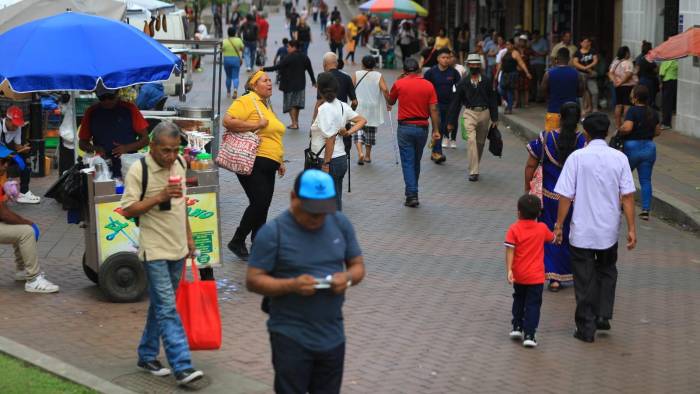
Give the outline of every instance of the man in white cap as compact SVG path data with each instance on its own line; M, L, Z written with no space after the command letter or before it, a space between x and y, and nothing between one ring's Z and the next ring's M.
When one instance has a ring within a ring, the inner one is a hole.
M469 181L476 182L479 178L479 166L489 129L496 126L498 122L497 98L490 79L481 73L482 61L477 53L468 54L467 61L470 76L462 79L456 86L456 94L450 105L447 128L448 132L456 128L460 110L464 105L464 126L468 134Z

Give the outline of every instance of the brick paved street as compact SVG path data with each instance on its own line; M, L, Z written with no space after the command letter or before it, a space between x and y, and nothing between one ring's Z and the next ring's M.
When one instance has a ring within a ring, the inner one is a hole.
M572 339L574 300L572 289L545 294L537 349L530 350L508 340L511 291L505 280L502 240L507 227L516 217L516 198L521 194L523 166L527 157L523 142L503 128L505 148L502 160L485 153L481 182L467 183L466 149L462 140L458 149L447 151L448 162L437 167L424 154L420 209L403 208L403 183L400 169L394 162L393 137L387 124L378 134L378 147L372 165L352 166L352 192L344 195L344 210L356 228L364 252L368 275L362 284L349 290L344 310L348 340L343 390L348 393L587 392L697 392L700 382L700 243L696 236L654 219L638 226L639 247L631 252L620 249L618 294L612 332L587 345ZM62 286L57 295L29 295L12 278L14 267L11 248L0 248L0 334L124 386L146 392L164 392L163 386L135 372L136 348L145 318L148 301L132 304L109 304L82 272L83 234L78 227L65 225L65 215L54 201L45 200L38 206L16 206L17 211L39 222L43 233L39 246L43 268L50 279ZM224 329L224 343L220 351L194 353L195 363L210 376L211 385L204 392L270 392L273 378L264 314L259 310L260 296L246 292L243 282L246 266L226 250L223 267L216 270ZM302 113L302 131L288 131L285 137L289 174L278 182L270 214L271 218L286 209L294 177L301 167L315 92L307 88L306 108ZM232 234L248 201L234 175L222 172L221 205L223 237L226 242ZM315 72L321 71L320 59L327 46L318 40L318 25L312 25L315 41L310 48ZM270 49L282 38L283 18L273 12ZM196 100L207 100L207 72L195 76ZM33 180L34 193L45 191L52 179ZM273 106L281 109L282 94L275 90ZM392 83L398 72L384 74ZM287 125L290 118L278 114Z

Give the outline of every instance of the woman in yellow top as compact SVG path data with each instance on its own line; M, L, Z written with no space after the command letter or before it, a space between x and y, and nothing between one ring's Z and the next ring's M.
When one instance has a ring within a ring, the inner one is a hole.
M222 41L222 48L224 63L224 69L226 76L226 82L227 98L231 96L231 84L234 88L233 93L234 100L237 96L237 91L239 83L239 75L241 63L241 56L244 51L244 44L240 37L235 36L237 30L233 27L228 27L228 38Z
M355 51L359 36L359 29L356 23L356 19L352 19L347 25L346 32L347 30L347 50L348 52L345 58L346 62L350 58L352 58L352 64L355 65Z
M435 39L435 43L434 48L436 51L444 47L451 49L449 50L453 50L452 44L450 39L447 36L444 28L440 28L438 34L438 35Z
M250 76L247 83L250 93L242 96L233 102L224 116L223 124L227 132L246 132L258 130L260 141L252 172L249 176L236 174L249 200L249 204L232 239L228 245L229 249L242 260L247 261L249 254L246 244L246 239L251 233L251 242L255 237L257 231L265 224L273 195L276 172L280 177L285 174L283 138L285 131L285 125L279 121L269 105L269 100L272 94L272 79L264 72L260 70Z

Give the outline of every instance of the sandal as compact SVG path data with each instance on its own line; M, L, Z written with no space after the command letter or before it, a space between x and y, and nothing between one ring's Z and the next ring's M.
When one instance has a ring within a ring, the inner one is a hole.
M372 161L371 159L366 159L368 160L364 160L364 162L369 164L373 162Z
M299 129L298 124L297 126L290 125L286 127L288 128L286 129L297 130Z

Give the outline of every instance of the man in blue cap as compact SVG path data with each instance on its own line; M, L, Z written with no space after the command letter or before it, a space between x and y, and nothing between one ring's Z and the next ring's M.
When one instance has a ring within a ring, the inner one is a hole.
M256 236L249 262L246 285L249 290L266 296L270 318L267 323L271 342L273 366L275 370L275 391L279 393L297 393L308 392L339 393L342 381L345 349L345 340L342 311L345 291L362 280L365 274L363 257L352 225L341 212L336 212L335 187L332 177L324 172L312 169L302 172L297 178L292 192L290 209L262 227Z
M6 206L5 202L6 198L4 188L0 186L0 244L12 244L14 248L17 272L15 276L16 281L25 281L25 291L36 293L53 293L59 291L59 287L46 279L40 270L37 252L37 241L39 237L39 228L35 223L15 213ZM25 168L24 162L12 151L3 145L0 145L0 177L4 177L9 167L17 165L21 171Z

